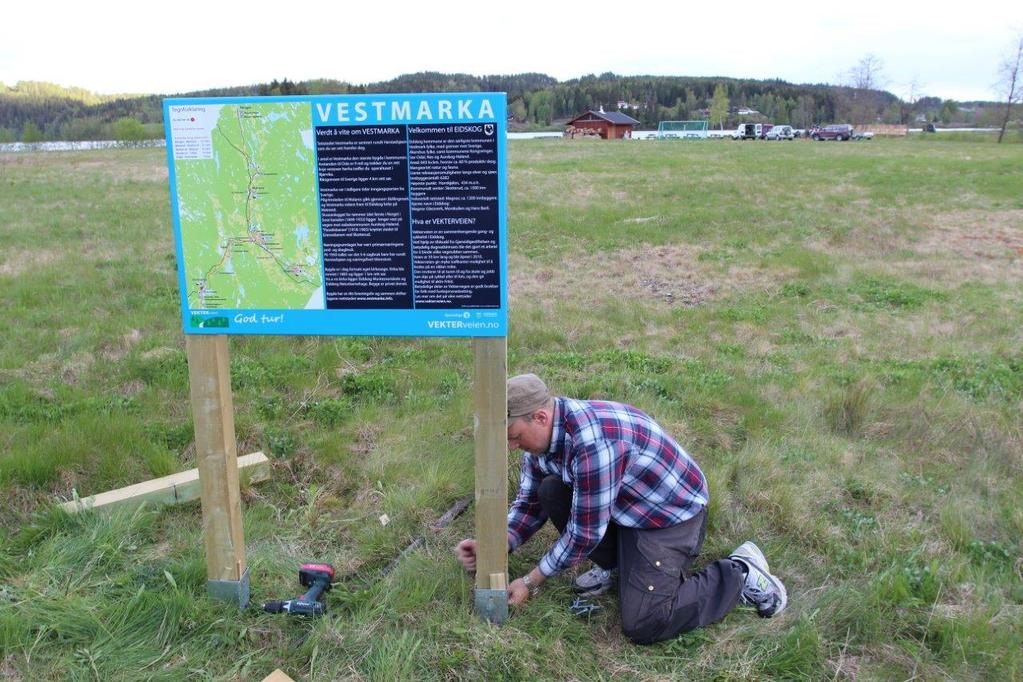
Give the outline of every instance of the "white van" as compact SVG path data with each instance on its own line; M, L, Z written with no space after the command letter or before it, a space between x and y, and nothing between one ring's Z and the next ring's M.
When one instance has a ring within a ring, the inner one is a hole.
M760 139L763 133L762 128L764 127L759 123L741 123L732 135L732 139L740 140L749 139Z

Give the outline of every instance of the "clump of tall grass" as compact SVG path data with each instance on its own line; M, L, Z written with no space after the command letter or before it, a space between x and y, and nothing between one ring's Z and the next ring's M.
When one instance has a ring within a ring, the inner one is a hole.
M825 421L834 432L849 437L856 437L863 434L875 415L878 399L878 387L874 381L863 379L839 389L830 396L824 406L823 413Z

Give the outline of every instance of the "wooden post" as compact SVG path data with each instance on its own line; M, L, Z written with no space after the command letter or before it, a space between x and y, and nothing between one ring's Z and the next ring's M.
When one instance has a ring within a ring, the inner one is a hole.
M507 617L506 577L507 573L507 513L508 509L507 460L507 341L505 337L473 339L475 362L474 387L474 400L476 417L475 432L475 461L476 483L475 489L477 554L476 577L476 607L481 616L493 623L503 623Z
M228 343L226 335L186 335L186 347L195 435L196 453L201 489L201 500L208 580L208 592L213 599L237 602L240 608L247 606L249 595L249 580L244 547L232 397L230 382Z

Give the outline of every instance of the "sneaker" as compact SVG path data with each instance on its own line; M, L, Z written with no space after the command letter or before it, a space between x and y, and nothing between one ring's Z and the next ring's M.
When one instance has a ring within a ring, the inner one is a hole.
M605 570L594 564L593 568L577 576L574 582L574 590L578 595L590 597L600 595L607 591L612 587L614 582L613 569Z
M767 618L776 616L787 607L787 594L783 583L775 576L770 573L768 564L761 550L750 540L741 545L730 555L730 559L740 562L747 567L747 574L741 595L741 602L755 606L759 616Z

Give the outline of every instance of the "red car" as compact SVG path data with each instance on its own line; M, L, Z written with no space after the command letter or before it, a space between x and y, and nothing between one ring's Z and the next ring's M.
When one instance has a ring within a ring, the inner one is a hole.
M811 138L816 141L832 140L841 141L852 139L854 133L853 126L846 124L833 124L816 129L811 132Z

